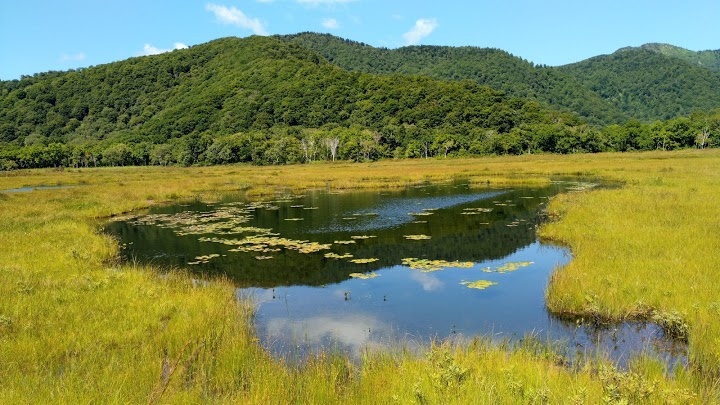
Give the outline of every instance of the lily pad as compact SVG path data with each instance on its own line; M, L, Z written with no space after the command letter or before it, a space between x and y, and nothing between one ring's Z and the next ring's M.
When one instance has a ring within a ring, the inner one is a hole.
M478 289L482 290L494 285L498 285L496 284L498 283L486 280L479 280L471 282L469 281L464 281L459 284L465 285L469 288Z
M408 240L427 240L431 239L431 236L420 234L418 235L404 235L404 238Z
M353 278L362 279L370 279L375 278L379 276L377 273L373 272L371 273L351 273L349 276Z
M488 273L499 273L503 274L509 272L515 271L521 268L529 266L535 263L527 260L526 262L509 262L505 263L501 266L495 268L487 267L483 268L482 271Z
M460 262L458 261L450 262L443 260L433 260L413 258L404 258L401 263L407 266L414 270L419 270L422 272L430 272L443 270L446 268L470 268L474 266L474 262Z
M363 259L354 259L350 260L350 262L360 264L365 264L375 262L379 260L378 258L365 258Z
M340 259L351 258L353 257L353 255L348 253L342 255L332 252L331 253L327 253L323 256L326 258Z
M350 239L357 240L363 240L378 237L375 235L354 235L350 237L352 238Z
M347 245L351 244L355 244L357 242L354 240L345 240L337 241L338 240L334 241L334 244Z

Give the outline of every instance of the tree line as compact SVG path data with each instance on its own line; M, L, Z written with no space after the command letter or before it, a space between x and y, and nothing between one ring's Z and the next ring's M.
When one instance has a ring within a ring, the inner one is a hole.
M720 129L720 109L710 113L696 113L689 116L651 123L631 121L624 124L597 128L585 124L570 126L560 122L520 125L503 134L494 129L463 126L427 129L411 125L390 125L375 129L355 125L348 127L331 124L318 128L276 126L266 129L247 131L216 137L207 133L175 138L166 143L154 144L148 141L132 142L93 142L81 144L41 143L25 146L7 147L0 151L0 168L5 170L47 167L83 167L145 165L209 165L239 163L266 165L309 163L320 161L344 161L363 162L394 158L438 158L493 155L511 155L541 153L588 153L609 151L673 150L683 148L704 148L717 146Z

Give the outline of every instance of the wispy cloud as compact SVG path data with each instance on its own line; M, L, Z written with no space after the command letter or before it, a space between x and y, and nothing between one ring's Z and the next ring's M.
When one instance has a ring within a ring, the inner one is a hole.
M331 5L344 4L352 2L357 0L296 0L297 3L311 5L315 6L322 5Z
M176 42L173 48L165 49L159 48L147 43L143 46L143 51L139 53L140 56L144 56L155 55L165 53L174 50L185 49L189 47L185 44L180 42Z
M80 52L81 53L71 54L62 54L60 58L62 62L67 62L82 61L86 59L86 55L84 53Z
M228 7L211 3L206 5L206 10L207 10L213 13L218 21L224 24L228 24L235 25L239 27L251 30L255 35L268 35L268 32L264 24L258 18L251 18L246 15L240 10L234 7Z
M338 29L340 26L337 20L333 18L327 18L322 21L322 26L327 29Z
M413 45L418 44L421 40L429 35L438 27L438 23L436 19L418 19L415 24L413 28L409 31L403 34L403 38L405 39L406 45Z

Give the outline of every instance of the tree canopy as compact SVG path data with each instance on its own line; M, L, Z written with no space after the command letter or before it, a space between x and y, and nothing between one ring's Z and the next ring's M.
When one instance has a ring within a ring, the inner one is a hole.
M564 153L713 146L716 140L720 117L717 111L675 117L660 123L623 119L605 127L593 125L576 113L553 108L535 97L524 98L480 84L475 80L442 80L420 74L381 75L344 70L302 44L274 37L226 38L160 55L142 57L68 72L48 72L11 81L0 81L0 169L58 166L208 164L251 162L258 164L278 164L333 160L362 161L393 157L425 158L475 154ZM477 48L412 47L397 51L416 61L451 60L457 55L479 55ZM444 67L463 65L449 61ZM489 54L504 54L495 50L485 50ZM378 64L394 62L377 58ZM708 100L707 107L719 106ZM360 43L352 47L368 48Z

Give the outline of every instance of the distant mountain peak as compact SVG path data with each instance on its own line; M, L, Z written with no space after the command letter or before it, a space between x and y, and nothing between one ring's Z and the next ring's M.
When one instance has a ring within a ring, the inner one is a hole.
M654 52L669 57L682 60L690 63L694 65L718 71L720 71L720 50L714 50L694 51L674 45L666 43L648 43L635 47L627 47L621 48L616 52L622 52L642 50Z

